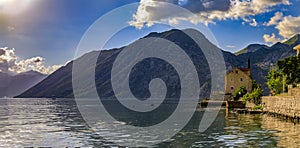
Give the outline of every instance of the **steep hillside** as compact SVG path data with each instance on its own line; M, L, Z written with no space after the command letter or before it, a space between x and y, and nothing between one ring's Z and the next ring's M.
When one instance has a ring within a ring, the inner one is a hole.
M300 41L297 35L290 40L284 43L278 43L270 47L263 45L250 45L245 49L241 51L238 55L223 51L224 59L226 63L227 71L235 67L247 67L247 62L250 57L251 61L251 75L258 83L263 85L265 95L267 95L269 91L265 84L266 82L265 76L266 76L269 70L276 62L276 61L289 56L293 56L297 53L292 48L300 42ZM174 98L179 96L180 83L178 75L172 66L164 61L154 58L150 58L135 65L130 74L130 88L136 97L143 99L150 96L149 88L148 88L150 80L154 78L161 78L166 84L168 88L167 97ZM156 37L166 39L180 46L189 56L192 60L197 70L202 91L201 90L200 98L207 97L210 91L210 87L211 75L208 68L208 64L206 58L197 45L192 39L180 30L171 30L160 33L151 33L143 38ZM45 97L70 98L74 97L72 85L72 68L73 62L70 63L56 71L40 83L18 96L26 98L33 97ZM116 58L123 48L119 48L100 52L101 51L94 51L86 54L75 60L79 62L90 59L88 58L99 54L96 68L94 67L82 66L86 69L95 68L95 78L98 94L103 97L110 98L115 98L115 95L112 89L111 82L111 69ZM88 97L90 92L90 86L85 86L83 97L84 96ZM199 31L198 35L203 36ZM214 45L210 46L217 49ZM210 42L206 39L207 42Z
M265 83L266 83L266 81L265 77L270 69L271 67L275 66L277 61L284 58L297 55L295 54L297 53L293 50L293 46L294 47L300 43L300 40L299 35L297 35L283 43L279 42L269 47L265 46L262 46L258 49L253 52L248 52L237 55L237 58L241 60L250 58L251 59L252 69L251 73L253 78L259 83L263 85L265 95L268 94L269 90ZM246 66L246 63L241 64Z
M256 44L252 44L243 49L235 53L235 55L240 55L246 53L250 53L255 52L262 49L266 49L269 48L269 47L265 45Z
M165 81L165 82L168 87L167 97L174 98L178 97L180 94L180 81L177 73L171 65L159 59L152 58L139 62L132 70L130 76L130 87L135 96L142 99L150 96L150 93L148 89L149 82L154 78L160 78ZM163 38L175 43L183 49L191 58L197 70L199 76L199 80L203 90L201 95L199 96L204 97L208 95L210 91L210 74L207 61L203 53L199 50L199 46L188 36L180 30L172 30L162 33L151 33L144 38L155 37ZM17 97L55 97L59 98L64 97L73 97L72 86L72 67L73 61L64 67L63 67L35 86L19 96ZM111 71L113 63L118 54L123 50L121 49L116 49L104 51L99 55L95 74L96 78L95 82L96 82L98 93L101 97L114 98L114 95L110 81L111 77ZM227 67L237 67L240 63L236 56L227 52L223 52ZM98 50L93 52L89 53L76 60L87 59L92 55L99 54ZM88 96L90 90L87 85L87 89L82 91ZM215 45L209 45L219 50ZM201 33L197 32L198 34L203 36ZM85 67L88 69L93 67Z
M45 78L47 76L40 73L33 71L29 71L27 72L22 73L15 75L11 75L4 73L0 73L0 97L12 97L20 94L28 89L32 87Z

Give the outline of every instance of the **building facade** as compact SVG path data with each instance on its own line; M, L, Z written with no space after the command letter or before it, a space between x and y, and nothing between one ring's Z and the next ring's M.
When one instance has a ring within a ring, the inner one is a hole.
M251 69L249 68L235 68L227 74L225 80L225 94L228 95L232 95L235 91L236 90L243 86L245 87L248 92L251 92L252 90L252 84L251 73Z

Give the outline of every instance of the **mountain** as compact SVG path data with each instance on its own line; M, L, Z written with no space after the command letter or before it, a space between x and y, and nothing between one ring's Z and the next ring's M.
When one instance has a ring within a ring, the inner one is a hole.
M251 61L251 75L258 83L263 85L265 95L268 94L268 89L265 84L266 80L265 78L271 66L275 64L277 60L297 54L293 49L296 44L300 43L299 38L295 39L296 37L285 43L278 43L270 47L263 45L250 45L244 49L240 53L236 55L222 50L227 69L229 70L235 67L247 67L247 62L250 57ZM150 97L149 86L149 82L154 78L161 78L165 83L168 89L167 97L174 98L179 96L179 87L180 80L177 73L171 65L159 59L152 58L150 59L144 60L134 66L134 67L130 73L130 89L136 97L142 99ZM99 96L109 98L116 98L112 88L111 79L111 69L116 58L125 47L121 48L102 51L94 51L86 54L75 60L78 62L86 69L95 69L95 80L90 80L95 82ZM157 37L168 40L176 44L183 49L193 62L198 73L201 90L200 98L207 97L210 91L211 77L208 67L208 63L205 56L199 49L200 47L188 36L180 30L172 30L160 33L154 32L144 37L145 38ZM17 97L28 98L41 98L45 97L70 98L74 97L72 85L72 66L74 62L73 61L61 68L33 87ZM89 67L88 65L84 65L85 61L89 61L90 57L94 57L95 55L99 55L97 60L96 67ZM89 97L90 90L90 86L86 85L86 82L82 82L83 90L81 90L83 97ZM199 32L189 29L188 31L198 32L196 34L200 36L204 36ZM215 45L210 45L210 48L220 50ZM142 50L144 47L138 47ZM84 70L79 72L85 73ZM204 37L207 42L209 41Z
M284 42L284 44L289 45L294 47L295 46L299 44L300 44L300 34L298 34L294 36L290 39Z
M150 81L154 78L161 78L166 84L168 89L167 98L177 98L180 94L180 84L179 86L180 80L176 71L171 65L159 59L151 58L142 61L134 66L130 74L130 84L133 94L138 98L148 98L150 94L148 87ZM166 32L159 33L153 32L143 38L148 38L155 37L165 39L177 44L179 46L188 54L195 66L199 76L199 82L204 93L200 94L203 97L207 96L210 91L210 73L208 63L199 46L188 36L183 31L174 29ZM44 80L32 88L17 97L21 97L25 98L32 97L55 97L59 98L66 97L70 98L74 97L72 86L72 67L74 60L52 74ZM114 98L114 92L111 85L111 69L116 58L125 47L116 49L101 51L101 55L99 51L94 51L86 54L75 60L80 61L88 60L95 55L99 55L98 58L95 75L96 77L95 81L99 95L103 97ZM223 52L227 67L236 67L240 63L236 56L228 52ZM88 85L84 87L87 89L80 91L85 93L84 96L88 97L90 89ZM189 30L199 36L205 36L197 31L189 29ZM221 50L212 44L208 46L213 50ZM95 67L81 66L87 69L93 68ZM210 42L205 38L206 42ZM83 81L82 85L85 85Z
M252 44L243 49L235 53L235 55L240 55L246 53L250 53L255 52L262 49L265 49L270 48L268 46L259 44Z
M12 75L5 73L0 73L0 97L12 97L20 94L28 89L32 87L45 78L47 76L37 72L33 71L29 71L27 72L21 73L16 75Z
M249 49L251 50L247 52L243 52L246 50L244 49L238 52L236 52L240 54L236 54L238 59L241 61L244 59L246 59L250 58L252 67L251 74L254 79L260 84L262 84L264 91L265 95L269 93L269 90L266 84L265 84L267 80L266 81L265 77L270 69L270 68L275 66L277 61L281 59L296 55L296 52L292 49L299 44L300 44L300 35L295 35L295 36L288 40L282 43L279 42L269 47L270 46L260 45L255 44L253 45L249 45L246 49L250 48ZM240 64L246 66L246 63Z

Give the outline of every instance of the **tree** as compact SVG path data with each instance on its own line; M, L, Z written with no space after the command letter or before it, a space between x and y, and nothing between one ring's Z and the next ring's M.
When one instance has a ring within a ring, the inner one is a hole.
M233 98L236 102L237 101L247 93L247 89L243 86L238 89L234 91L236 92L233 93Z
M286 92L287 85L295 85L300 83L300 58L298 57L290 57L277 61L276 65L277 67L278 68L271 70L268 74L268 76L266 77L268 80L267 84L274 94L279 94L283 92Z
M254 89L251 93L249 92L243 96L242 100L244 101L242 102L248 102L246 101L251 102L252 102L256 105L262 104L261 103L261 98L263 90L262 89L260 85L258 85L256 89L255 87Z
M291 84L295 85L299 83L300 83L300 58L298 57L290 57L282 60L280 60L277 62L277 66L280 71L282 71L283 74L287 76L286 82L288 83L286 84Z
M273 94L278 94L282 93L283 87L282 79L283 81L282 73L277 69L275 69L270 71L269 72L266 78L268 79L267 83L268 87L272 90Z

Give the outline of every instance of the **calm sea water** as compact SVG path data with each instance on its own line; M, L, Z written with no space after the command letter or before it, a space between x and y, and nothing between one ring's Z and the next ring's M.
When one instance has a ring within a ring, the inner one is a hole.
M68 99L59 99L55 100L47 99L0 99L0 147L116 147L118 146L104 139L96 132L91 131L78 112L75 101ZM197 132L199 121L205 110L198 109L193 118L185 128L170 140L153 147L176 147L180 148L189 147L295 147L300 146L300 125L288 122L266 115L240 115L228 112L225 108L220 111L217 118L213 124L206 132L202 133Z

